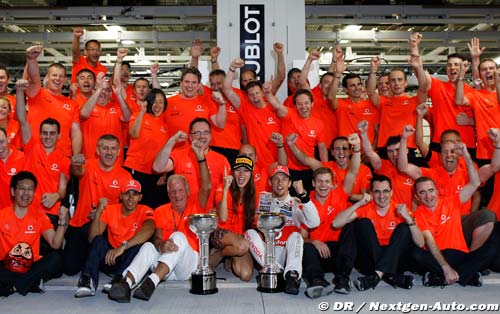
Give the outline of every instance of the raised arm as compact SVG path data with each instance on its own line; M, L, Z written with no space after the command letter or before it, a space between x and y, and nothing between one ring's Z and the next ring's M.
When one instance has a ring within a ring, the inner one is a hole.
M197 159L197 163L199 168L200 174L201 185L198 194L198 200L201 207L205 208L206 205L209 198L210 192L212 187L211 184L210 174L207 163L205 154L204 145L201 141L195 140L191 143L191 147Z
M377 91L377 73L381 63L381 59L377 56L375 56L371 58L370 65L370 71L367 82L367 95L368 95L371 102L375 107L379 108L380 104L380 97Z
M105 77L104 73L98 73L97 77L96 75L96 80L95 89L93 93L87 100L83 105L80 110L80 118L81 120L85 120L89 118L94 108L101 93L104 89L109 88L109 83L105 80L104 75Z
M416 127L415 136L414 141L415 139L415 143L421 154L424 158L428 156L429 150L429 145L424 141L423 122L424 117L427 113L428 111L428 107L427 103L421 103L416 107L417 114Z
M155 158L153 163L152 168L156 173L164 173L173 170L173 163L170 157L172 150L176 143L186 141L187 139L187 134L180 130L170 138L164 145L160 151Z
M269 103L274 109L276 113L279 118L283 118L287 115L288 109L276 98L272 92L272 80L273 82L272 76L270 81L267 81L263 84L262 89Z
M478 172L481 183L485 182L493 175L500 170L500 129L496 128L490 128L488 131L488 135L492 143L494 149L492 158L489 164L484 165L479 168Z
M462 106L466 105L470 105L470 104L467 98L465 97L464 92L464 81L466 73L470 67L470 63L466 60L461 62L459 76L457 79L455 91L455 101L456 105Z
M135 139L139 138L142 127L143 118L146 113L147 108L147 104L145 103L141 103L140 106L140 110L136 118L130 127L129 132L129 134L131 138Z
M81 57L80 42L81 35L82 37L84 33L83 27L74 27L73 30L72 50L72 63L77 63Z
M129 122L132 114L132 112L130 108L123 95L126 94L124 90L123 85L118 86L120 87L110 86L112 87L117 99L120 106L121 112L122 113L121 117L121 121L127 123Z
M161 86L158 78L158 74L160 69L160 67L159 63L153 63L150 68L151 74L152 87L157 89L161 89Z
M200 39L196 39L194 40L193 40L191 48L191 60L189 64L189 67L193 67L198 68L199 62L199 58L201 55L203 50L202 46L202 42Z
M300 88L301 88L310 90L311 88L308 82L308 76L313 61L318 60L320 57L320 53L316 50L312 50L308 55L308 56L301 71L300 78L299 76Z
M461 203L465 203L471 198L473 194L480 186L480 182L479 175L474 164L465 144L463 143L457 143L455 146L455 150L458 155L463 156L466 164L469 179L467 183L460 192L460 197Z
M360 139L357 133L353 133L348 136L348 141L351 146L352 150L351 158L347 173L343 181L343 188L346 194L351 195L360 166L361 162L361 152Z
M123 60L128 54L128 49L122 47L117 49L117 54L115 63L113 71L113 80L112 84L116 87L122 86L123 84L121 80L122 64ZM122 93L125 93L124 89Z
M26 92L29 97L33 97L37 94L41 87L41 82L38 62L37 58L42 54L43 50L43 45L30 46L32 47L27 48L26 53L27 61L26 66L26 70L28 74L29 85Z
M83 176L85 172L85 168L84 166L86 162L85 156L82 154L74 154L71 158L71 163L70 168L71 174L76 176L79 177Z
M357 125L360 136L362 149L366 157L374 169L375 170L379 170L382 165L382 161L379 155L374 151L371 143L367 133L369 124L367 120L362 120Z
M223 222L227 221L228 215L228 208L227 203L228 199L227 196L229 192L230 187L233 180L233 176L229 174L229 175L225 174L224 177L224 185L223 189L221 202L219 204L217 213L218 215L219 220Z
M225 127L227 116L226 105L226 101L223 96L221 92L217 91L213 91L211 96L213 101L218 104L218 110L217 114L210 117L213 124L222 129Z
M420 168L408 162L407 151L407 141L410 136L414 133L415 129L410 125L406 125L403 129L401 137L400 146L398 156L398 170L405 173L409 176L414 180L422 176L422 173Z
M272 81L272 86L271 91L274 96L275 96L286 77L286 67L283 54L284 46L282 43L277 42L273 44L273 48L276 54L277 58L277 67L276 76Z
M343 72L347 70L348 64L344 60L345 56L344 55L341 47L337 45L335 49L334 53L336 57L335 69L335 73L334 78L330 86L328 93L328 98L330 102L331 108L335 111L338 107L337 92L338 94L338 87L343 74Z
M421 34L417 32L410 34L409 44L410 48L410 56L420 56L419 49L419 45L421 41L422 37L422 34ZM430 91L432 81L429 73L424 71L426 86L426 91ZM417 71L415 74L418 80L418 76L422 74ZM420 83L420 78L419 80L419 85Z
M296 133L291 133L287 135L287 144L290 150L294 155L297 160L301 163L307 166L313 170L313 171L320 167L322 167L322 163L314 158L307 155L299 149L296 145L296 143L298 136Z
M32 137L32 133L30 125L27 119L27 116L25 100L25 93L30 83L26 80L17 80L16 83L16 115L21 128L22 140L23 144L25 145L29 142Z
M234 91L232 87L233 82L236 69L241 68L244 66L244 61L241 59L234 59L231 63L231 64L228 71L227 71L223 86L223 92L226 97L230 102L232 105L239 109L241 104L241 101L239 97Z
M284 148L284 141L283 136L282 134L277 132L273 132L270 137L270 139L276 146L278 154L278 164L287 166L288 162L288 159L286 151Z
M217 46L210 48L211 71L212 70L220 69L220 67L218 63L218 58L221 51L221 48Z
M471 57L472 63L472 76L473 80L480 80L479 66L480 62L480 58L486 48L480 46L480 39L475 37L471 39L470 43L467 44L468 46Z
M372 200L372 196L370 194L364 193L359 201L358 201L349 207L341 211L335 218L332 223L332 227L335 229L339 229L343 227L347 224L355 220L357 217L356 211L361 207L367 204Z
M417 101L420 103L426 102L427 98L428 88L427 80L421 59L421 57L417 55L410 55L408 61L411 66L412 66L414 73L415 73L418 80Z

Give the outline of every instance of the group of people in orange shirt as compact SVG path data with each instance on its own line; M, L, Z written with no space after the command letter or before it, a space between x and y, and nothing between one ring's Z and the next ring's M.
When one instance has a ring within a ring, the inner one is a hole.
M210 86L203 86L197 65L203 49L200 41L193 41L191 66L182 71L180 93L167 99L158 81L159 64L151 65L151 82L143 77L128 85L131 70L126 49L119 47L111 79L106 79L107 69L99 61L101 50L99 41L87 40L83 56L80 50L80 39L84 31L79 26L73 30L73 63L69 98L61 93L66 80L66 68L58 63L50 65L42 82L37 60L44 47L28 47L25 74L16 83L16 96L7 93L8 69L0 67L0 208L0 295L43 291L43 282L62 274L80 274L75 298L95 295L101 270L114 276L104 287L111 300L130 303L131 296L148 301L161 280L186 280L198 265L198 240L188 225L189 214L213 212L220 222L210 238L212 266L223 261L242 281L252 280L255 262L263 265L263 242L255 226L258 212L284 213L287 223L277 242L278 261L285 270L285 293L298 294L302 277L307 282L306 296L316 298L336 292L347 295L351 290L350 272L355 268L363 275L352 282L359 291L375 288L381 280L398 288L411 289L415 278L406 271L422 274L423 286L442 286L455 283L479 286L485 269L499 271L497 216L500 212L497 178L500 167L500 136L499 105L500 71L492 59L479 60L483 51L477 38L470 41L471 63L458 54L449 55L446 69L449 82L440 81L425 72L419 53L420 33L411 34L409 63L419 81L417 96L406 95L406 72L400 68L381 74L379 57L372 58L366 88L360 76L350 72L341 47L334 48L332 64L313 89L307 79L311 65L321 54L311 50L302 70L293 68L288 75L289 97L282 102L275 96L286 77L282 43L272 45L278 61L276 78L261 84L255 72L240 59L234 59L225 73L216 62L221 51L216 46L210 50L212 69L209 75ZM431 144L424 143L423 120L430 122ZM477 86L473 88L463 82L470 66ZM333 284L324 279L327 272L334 272ZM238 71L241 88L232 87ZM339 98L339 83L347 97Z

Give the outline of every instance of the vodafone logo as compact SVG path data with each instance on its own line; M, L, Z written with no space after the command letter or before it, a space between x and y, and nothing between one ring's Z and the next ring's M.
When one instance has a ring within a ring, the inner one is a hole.
M404 100L402 104L404 105L408 105L409 103L409 101L408 100Z
M56 171L58 171L58 164L55 163L51 165L51 170Z
M393 221L392 220L389 224L389 228L390 230L395 229L396 225L397 224Z
M273 118L274 117L268 117L267 122L267 124L276 124L276 123Z
M71 111L71 108L69 104L65 104L61 107L64 109L68 111Z
M166 135L167 132L164 126L161 126L160 128L160 132L165 133Z
M230 107L229 105L228 112L235 112L235 108L231 105Z
M308 136L309 137L314 137L315 139L316 135L315 130L310 130Z
M15 132L11 132L9 135L9 138L12 139L16 136L16 133Z
M117 188L119 188L118 184L118 180L116 179L114 179L111 184L110 187Z
M109 114L116 114L117 112L116 108L112 107L114 108L110 108L109 112L111 113Z
M199 112L203 112L204 110L202 105L198 104L196 107L195 111Z
M13 167L13 168L10 169L8 175L11 176L15 175L17 173L17 169Z
M442 225L446 223L447 221L451 219L452 218L443 214L442 216L441 214L441 223Z
M364 115L372 115L372 113L369 108L365 108L363 114Z

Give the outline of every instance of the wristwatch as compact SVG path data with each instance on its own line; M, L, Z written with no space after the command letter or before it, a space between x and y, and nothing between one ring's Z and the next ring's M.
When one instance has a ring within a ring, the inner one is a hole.
M125 248L126 249L130 248L129 247L129 242L127 241L123 241L122 244Z

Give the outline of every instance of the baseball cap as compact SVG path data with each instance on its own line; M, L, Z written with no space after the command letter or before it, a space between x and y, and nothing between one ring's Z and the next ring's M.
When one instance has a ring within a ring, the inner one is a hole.
M274 175L278 173L282 173L290 177L290 173L288 167L286 166L281 165L277 165L273 167L272 167L270 172L269 175L270 178L274 176Z
M132 190L137 192L140 193L141 193L141 184L136 180L131 180L126 183L127 184L122 185L121 189L121 193L125 193Z
M238 168L243 167L249 170L249 171L253 171L253 167L254 167L252 159L244 155L238 155L236 158L232 168L233 170Z

